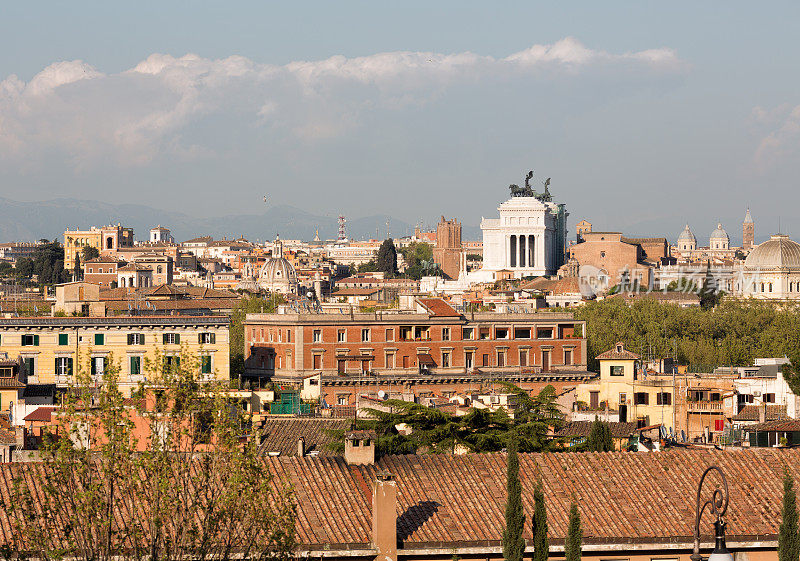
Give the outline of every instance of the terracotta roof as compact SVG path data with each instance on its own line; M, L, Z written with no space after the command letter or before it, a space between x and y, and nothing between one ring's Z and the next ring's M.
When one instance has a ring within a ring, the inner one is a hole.
M139 303L139 308L143 310L148 309L165 312L173 310L193 310L197 309L206 310L223 310L234 309L241 299L237 298L224 299L218 298L212 298L210 299L191 299L169 300L149 300ZM134 303L124 300L106 302L106 310L118 312L122 311L127 313L129 304L134 305Z
M732 417L732 421L759 421L760 418L759 411L763 406L757 405L746 405L736 416ZM783 419L787 419L786 406L775 404L773 405L767 405L766 410L765 421L771 421Z
M695 516L695 495L699 479L708 465L718 465L727 476L730 502L726 518L728 543L739 541L776 540L781 519L782 481L784 467L800 481L800 449L754 449L738 451L686 449L646 453L630 452L519 454L524 509L528 517L534 512L533 493L539 477L543 483L551 543L565 539L570 505L574 497L580 510L584 544L639 544L675 542L691 543ZM277 480L292 486L297 500L297 536L301 549L335 549L339 546L370 547L372 520L372 484L380 470L394 474L397 487L397 529L401 547L435 547L449 556L456 546L499 546L505 522L506 453L383 457L373 466L348 466L342 457L277 457L264 460ZM0 464L0 495L8 500L16 474L42 469L39 464ZM10 540L13 529L4 510L0 512L0 542ZM524 536L531 540L531 524L525 524ZM31 486L36 480L25 476L20 480ZM716 480L712 476L706 483L711 490ZM35 501L42 495L35 489L31 489ZM131 516L127 509L120 516Z
M331 296L368 296L380 292L381 289L377 288L341 288L331 293Z
M48 423L51 422L52 416L53 411L58 408L55 406L43 406L36 409L28 415L24 417L23 421L42 422Z
M432 316L445 317L458 317L461 315L446 302L439 298L419 298L418 302L427 309Z
M790 419L781 419L743 427L746 432L800 432L800 420Z
M301 437L305 440L305 452L318 451L321 456L335 455L328 445L334 443L335 439L328 431L339 430L347 430L351 425L351 420L343 419L267 418L263 421L263 427L266 433L264 441L260 444L259 449L264 454L271 452L280 452L281 456L296 456L298 441Z
M573 421L566 424L554 435L560 437L588 437L591 431L593 421ZM613 438L626 438L635 434L637 430L637 422L608 422Z
M170 295L168 296L177 295L182 296L186 295L186 292L171 285L162 284L147 291L148 296L161 296Z
M624 345L620 342L617 342L611 350L602 353L595 358L598 360L636 360L640 359L640 356L624 349Z

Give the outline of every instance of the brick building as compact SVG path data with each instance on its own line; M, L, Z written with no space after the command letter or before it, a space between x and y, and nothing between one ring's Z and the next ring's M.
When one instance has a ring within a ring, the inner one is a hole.
M642 286L647 286L650 281L653 268L669 256L669 247L666 238L626 238L621 232L600 232L582 231L580 242L570 247L571 256L583 267L588 266L595 267L600 275L607 278L608 288L624 282L638 281Z
M291 313L285 314L248 314L244 322L245 340L245 373L247 377L298 383L308 376L321 375L322 387L349 385L351 390L340 392L350 396L347 400L339 399L332 388L327 394L328 404L353 405L359 387L370 387L370 394L378 391L379 384L388 384L393 393L414 392L428 386L438 386L440 391L456 392L498 379L514 380L538 387L550 382L582 380L593 375L586 371L585 322L576 320L569 313L488 313L460 314L441 299L419 298L413 312L334 314Z
M462 244L462 228L461 223L454 219L447 221L443 215L437 226L436 237L436 241L433 251L433 257L434 261L442 270L446 275L452 279L457 279L460 273L463 253Z

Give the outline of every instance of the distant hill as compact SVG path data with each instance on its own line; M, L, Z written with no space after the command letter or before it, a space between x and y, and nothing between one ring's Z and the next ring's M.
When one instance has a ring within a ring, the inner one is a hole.
M97 226L120 223L133 228L137 239L147 239L150 228L159 224L171 229L173 236L179 241L202 235L210 235L216 238L243 236L251 241L273 239L277 233L284 239L312 240L318 228L320 239L336 238L338 227L336 217L315 215L298 208L282 205L269 208L262 214L247 214L205 218L196 218L183 213L140 205L127 204L115 205L94 201L71 199L60 199L38 202L20 202L0 197L0 241L29 241L43 238L60 240L66 228ZM361 239L385 237L388 219L390 234L398 237L413 233L414 226L386 215L375 215L359 218L347 218L347 232L350 239ZM463 226L464 239L480 239L479 228Z

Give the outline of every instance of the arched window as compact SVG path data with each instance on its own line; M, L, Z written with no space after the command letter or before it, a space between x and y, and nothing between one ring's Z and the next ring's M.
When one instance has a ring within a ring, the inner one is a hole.
M765 287L763 281L760 286L760 289L763 294Z
M769 283L768 286L768 292L770 292L771 293L773 289L772 283Z
M113 247L113 239L112 237L108 237L106 241L106 249L112 249Z
M162 266L160 265L158 266L157 267L157 273L160 274L162 273Z

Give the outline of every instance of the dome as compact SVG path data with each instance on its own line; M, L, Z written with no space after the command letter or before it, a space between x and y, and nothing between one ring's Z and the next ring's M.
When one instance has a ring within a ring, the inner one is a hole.
M690 228L688 224L687 224L684 229L680 234L677 239L678 242L687 242L696 243L696 239Z
M259 284L264 288L271 291L275 291L283 293L295 293L297 286L297 277L296 272L293 266L287 259L283 257L283 245L277 238L273 252L275 256L266 261L259 274Z
M716 229L712 231L710 238L712 240L718 240L722 241L729 242L729 238L727 233L719 222Z
M752 269L764 270L785 268L800 269L800 244L789 239L787 235L782 234L772 235L770 240L757 246L750 252L745 261L745 268Z

